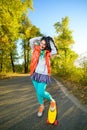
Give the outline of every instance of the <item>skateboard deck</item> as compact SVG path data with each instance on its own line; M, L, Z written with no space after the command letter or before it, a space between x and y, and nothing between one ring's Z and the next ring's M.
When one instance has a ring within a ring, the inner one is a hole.
M51 124L58 125L57 114L58 116L58 109L56 104L56 107L54 111L51 111L49 106L48 112L47 123L47 124Z

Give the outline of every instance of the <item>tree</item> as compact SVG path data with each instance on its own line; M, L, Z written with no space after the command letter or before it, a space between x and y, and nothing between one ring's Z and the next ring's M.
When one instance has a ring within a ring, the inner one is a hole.
M69 73L72 66L74 66L74 61L76 60L77 56L77 54L73 51L71 49L71 45L75 43L74 42L72 35L72 32L69 28L69 18L67 17L64 18L63 17L61 22L56 22L54 25L57 35L57 36L54 37L56 45L57 45L59 52L61 58L57 58L55 62L56 62L57 67L62 70L62 74L66 75L67 74L68 76L68 72Z
M28 11L28 8L33 9L32 4L33 6L33 4L32 0L0 0L0 50L2 50L1 56L0 57L2 62L0 63L1 65L1 71L6 71L8 64L7 66L7 62L10 66L11 63L13 67L14 65L14 61L13 63L14 59L13 60L15 53L10 52L14 50L14 48L16 39L17 41L20 35L19 32L21 25L21 20L23 16L24 13L26 15Z
M22 39L22 45L23 51L24 55L23 53L24 59L24 71L26 74L29 70L29 58L30 48L29 43L29 39L34 37L39 36L41 35L40 30L40 29L35 26L31 24L30 20L24 15L22 21L22 25L20 30L20 34Z

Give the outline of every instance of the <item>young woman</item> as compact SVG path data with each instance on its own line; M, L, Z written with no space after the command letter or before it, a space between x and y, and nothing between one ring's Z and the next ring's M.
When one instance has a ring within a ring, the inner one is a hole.
M35 88L38 101L40 105L37 115L39 116L37 117L41 117L43 113L44 109L44 98L49 100L50 102L50 109L53 110L55 109L56 102L55 101L50 94L50 93L47 92L46 89L47 84L50 83L50 73L51 75L50 60L51 56L55 55L56 53L57 55L57 49L52 38L48 36L49 37L42 36L44 37L38 37L30 39L30 46L33 51L33 52L30 65L30 74L33 84Z

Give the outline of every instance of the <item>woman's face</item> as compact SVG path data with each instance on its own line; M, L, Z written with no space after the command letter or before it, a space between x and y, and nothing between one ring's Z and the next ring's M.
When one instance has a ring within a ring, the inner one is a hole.
M43 50L46 48L46 41L44 40L43 39L40 43L40 49Z

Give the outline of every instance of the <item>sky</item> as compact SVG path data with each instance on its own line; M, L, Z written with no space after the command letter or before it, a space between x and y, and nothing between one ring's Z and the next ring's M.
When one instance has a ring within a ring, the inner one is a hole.
M87 20L87 0L33 0L33 6L34 10L32 11L29 10L29 12L28 16L33 25L37 26L44 35L48 35L53 37L54 36L56 35L54 26L53 25L57 22L61 22L62 18L65 18L67 15L69 18L69 29L73 31L73 38L75 42L72 49L78 54L80 55L81 54L87 52Z

